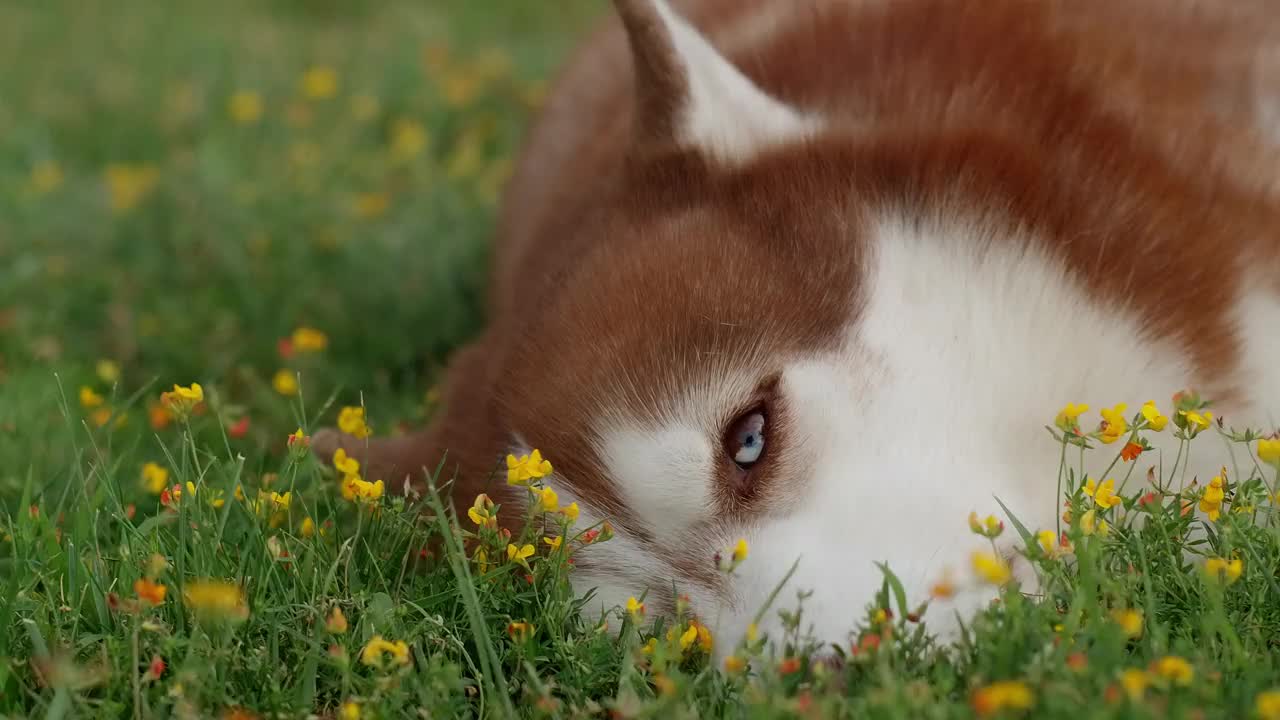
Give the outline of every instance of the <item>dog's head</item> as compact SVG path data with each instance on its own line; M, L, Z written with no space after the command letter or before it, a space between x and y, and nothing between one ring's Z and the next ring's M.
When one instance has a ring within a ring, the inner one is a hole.
M1161 241L1202 267L1227 262L1200 249L1209 227L1192 228L1170 207L1197 205L1186 186L1143 167L1125 168L1110 159L1133 139L1113 124L1085 123L1062 152L1040 152L1035 131L1014 138L952 124L939 130L851 122L831 108L790 106L752 82L661 0L618 0L633 55L635 101L626 161L594 197L603 198L561 244L575 255L554 276L537 280L536 306L512 332L497 395L512 453L540 449L557 467L549 481L565 502L578 501L586 522L610 520L618 536L579 555L576 583L597 589L605 608L647 591L650 607L670 612L676 593L688 594L692 610L732 645L793 565L797 568L780 602L794 606L795 590L811 590L802 624L827 641L842 642L884 579L875 561L885 561L905 584L912 603L923 601L947 568L959 571L976 547L964 520L971 510L997 511L996 496L1034 531L1055 527L1057 447L1041 429L1050 403L1099 398L1136 406L1186 383L1197 359L1167 341L1177 337L1213 337L1222 327L1208 306L1190 307L1165 290L1133 289L1133 275L1107 269L1143 267L1142 243ZM991 598L989 591L929 613L936 629ZM753 548L749 560L729 575L715 563L741 537ZM1068 88L1051 97L1076 109L1078 98ZM785 58L756 55L760 66L787 65ZM1096 348L1108 348L1105 368L1097 363Z
M583 508L583 522L610 520L617 538L582 553L575 574L583 589L596 587L606 607L647 592L650 608L671 611L676 592L690 596L694 614L737 637L792 565L800 562L783 604L794 605L794 588L815 590L805 616L823 638L838 642L848 631L883 579L873 560L894 560L897 572L909 574L915 596L940 574L949 541L962 535L975 496L990 505L990 491L977 482L999 426L924 438L957 412L992 414L985 390L961 379L997 380L999 347L951 353L959 341L988 342L992 332L964 338L936 309L961 301L967 271L984 263L966 249L984 241L982 225L952 226L940 249L925 250L920 239L933 230L926 219L911 219L856 188L873 160L846 130L828 127L822 115L782 104L748 80L662 2L619 2L635 55L637 106L627 164L604 202L576 232L578 255L540 302L535 321L519 330L500 395L516 455L538 447L556 466L550 485ZM731 575L717 568L716 559L741 537L752 547L751 558ZM992 259L992 273L1019 272L1036 260L1015 254ZM953 273L958 281L932 290L923 284ZM899 509L908 504L918 528L903 527ZM1014 456L1011 470L1046 471ZM1035 275L1011 282L1046 282Z

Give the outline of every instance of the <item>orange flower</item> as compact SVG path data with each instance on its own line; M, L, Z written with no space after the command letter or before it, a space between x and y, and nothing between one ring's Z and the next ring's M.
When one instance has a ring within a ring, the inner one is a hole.
M166 665L162 657L158 655L153 655L147 671L143 679L148 682L157 680L162 677L166 669Z
M529 638L533 630L533 626L527 622L517 621L512 621L507 628L507 633L512 640L518 643L522 643Z
M956 587L949 572L948 572L931 587L930 592L931 596L935 599L948 599L954 596L956 592Z
M333 634L342 634L346 632L348 628L348 622L340 608L335 606L326 620L326 630Z
M1143 451L1143 447L1136 443L1129 441L1122 450L1120 455L1122 459L1127 462L1137 459Z
M793 674L801 669L801 662L799 658L791 656L782 660L778 666L778 672L782 675L788 675Z
M155 430L162 430L168 426L174 419L173 415L162 403L152 402L148 406L148 415L150 426Z
M153 606L157 606L163 604L167 590L166 586L156 583L144 578L135 581L133 587L140 600Z
M246 416L231 425L227 429L229 437L236 439L243 438L248 432L250 425L250 419Z

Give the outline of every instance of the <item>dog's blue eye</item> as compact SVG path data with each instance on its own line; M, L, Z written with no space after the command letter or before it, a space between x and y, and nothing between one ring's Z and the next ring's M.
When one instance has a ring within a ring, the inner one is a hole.
M751 411L741 417L733 423L726 437L726 451L736 464L745 469L749 468L761 458L765 445L765 429L766 421L762 412Z

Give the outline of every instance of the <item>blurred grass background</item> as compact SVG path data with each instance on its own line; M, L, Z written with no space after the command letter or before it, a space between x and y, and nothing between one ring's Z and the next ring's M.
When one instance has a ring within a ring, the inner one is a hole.
M181 1L12 0L0 4L0 461L0 496L12 500L23 476L65 472L59 387L69 396L86 383L106 395L131 428L146 430L145 411L130 395L190 380L214 385L255 420L254 430L275 433L298 420L295 401L271 390L271 377L281 370L302 371L302 397L312 409L339 388L340 402L367 401L383 421L421 422L429 409L424 399L449 351L475 331L482 319L484 271L498 195L526 121L545 91L546 79L604 4L599 0L545 2L269 0ZM323 362L306 365L278 353L277 342L299 326L317 327L331 340ZM119 378L93 373L101 359L120 367Z

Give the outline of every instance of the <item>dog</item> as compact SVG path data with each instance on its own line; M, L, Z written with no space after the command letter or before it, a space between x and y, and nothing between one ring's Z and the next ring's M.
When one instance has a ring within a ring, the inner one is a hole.
M608 520L616 537L578 550L572 579L594 613L646 596L651 616L673 613L679 592L722 647L732 647L791 567L788 590L807 590L801 622L819 640L843 644L884 579L877 562L887 563L916 603L946 571L964 572L975 544L965 517L1006 507L1031 530L1054 528L1062 501L1056 479L1061 445L1044 429L1064 402L1098 407L1156 401L1166 414L1171 393L1195 387L1232 426L1273 426L1280 383L1280 2L1163 0L615 0L614 9L561 72L519 158L500 217L488 327L452 359L437 419L424 432L370 441L320 432L314 446L324 459L340 447L390 481L441 469L462 508L483 491L500 503L503 522L519 523L530 497L504 481L503 457L539 450L554 467L547 484L581 509L579 527ZM931 609L925 620L944 631L992 598L973 591ZM715 563L741 537L751 554L731 575ZM1153 457L1172 465L1176 447L1167 432L1152 435ZM1206 449L1186 477L1208 478L1220 462ZM778 635L781 620L767 613L758 629ZM1025 562L1014 571L1028 589L1035 580Z

